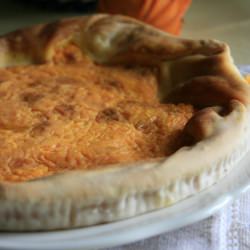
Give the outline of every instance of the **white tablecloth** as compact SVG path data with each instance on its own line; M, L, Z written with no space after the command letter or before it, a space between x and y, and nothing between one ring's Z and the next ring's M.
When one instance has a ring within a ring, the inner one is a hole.
M205 220L178 230L135 243L130 245L107 249L110 250L250 250L250 191L240 198L221 210L220 212Z

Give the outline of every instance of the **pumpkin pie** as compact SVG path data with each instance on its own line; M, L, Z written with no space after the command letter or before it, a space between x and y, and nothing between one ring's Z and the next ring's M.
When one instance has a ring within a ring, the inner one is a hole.
M80 227L115 221L165 207L196 193L218 182L248 150L247 140L249 131L249 86L233 64L228 46L224 43L213 40L193 40L174 37L128 17L105 15L94 15L63 20L48 24L39 25L10 33L0 38L0 197L1 201L0 214L0 229L7 231L19 231L50 230Z

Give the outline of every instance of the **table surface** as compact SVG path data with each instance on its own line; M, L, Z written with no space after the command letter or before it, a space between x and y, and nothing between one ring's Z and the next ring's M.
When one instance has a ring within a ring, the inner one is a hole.
M249 46L250 34L249 30L250 26L250 1L246 0L212 0L208 1L200 0L194 0L186 16L182 36L193 38L214 38L225 41L230 45L236 64L249 64L250 60L250 51ZM0 0L0 34L2 34L15 29L37 23L45 22L58 19L62 17L81 15L81 12L49 10L45 8L39 8L32 5L33 4L24 5L22 0Z

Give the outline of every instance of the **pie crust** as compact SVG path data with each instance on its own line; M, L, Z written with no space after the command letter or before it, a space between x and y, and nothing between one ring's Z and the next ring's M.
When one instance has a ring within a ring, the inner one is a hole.
M193 40L174 37L153 28L128 17L104 15L94 15L64 20L49 24L39 25L11 33L0 38L0 67L14 66L18 65L51 63L55 60L63 60L55 57L57 51L73 42L80 48L83 55L88 55L96 62L101 64L144 65L158 68L160 73L160 95L163 101L192 104L200 110L191 119L185 129L194 139L196 143L191 146L183 147L168 157L132 163L124 165L115 165L90 171L75 170L25 182L13 183L4 181L0 183L0 229L7 231L27 231L65 229L116 221L165 207L196 193L214 184L227 174L248 150L249 118L249 87L233 63L228 46L224 43L214 40Z

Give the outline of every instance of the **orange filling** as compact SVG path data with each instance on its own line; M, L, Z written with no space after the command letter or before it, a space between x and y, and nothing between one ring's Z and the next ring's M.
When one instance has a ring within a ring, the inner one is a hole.
M192 106L181 104L177 105L169 104L160 104L157 95L157 80L155 74L146 68L136 68L132 69L117 67L99 66L88 60L71 64L51 64L24 66L0 69L0 180L15 181L24 181L72 169L91 169L110 164L131 162L144 159L166 156L172 153L185 144L186 140L182 132L185 125L194 113Z

